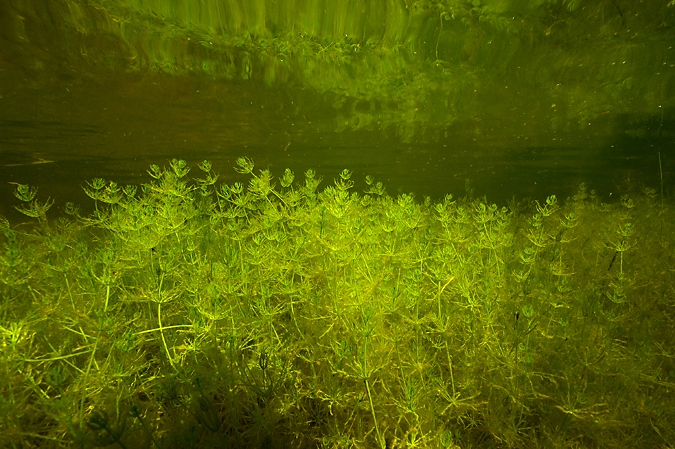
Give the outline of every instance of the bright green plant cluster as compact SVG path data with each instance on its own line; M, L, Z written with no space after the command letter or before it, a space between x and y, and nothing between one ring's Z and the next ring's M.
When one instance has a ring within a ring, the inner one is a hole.
M412 195L387 196L382 185L367 177L367 191L355 194L350 171L344 170L333 184L319 190L321 180L309 169L300 183L289 169L278 179L241 157L236 170L249 177L249 184L220 184L208 161L199 165L200 176L191 180L186 162L174 159L168 169L150 167L151 183L124 187L98 178L87 183L84 190L94 201L94 212L84 217L69 203L63 218L48 219L51 202L40 202L33 188L18 186L19 210L37 221L28 229L1 221L0 260L0 391L0 444L4 447L56 447L185 448L189 447L310 448L669 447L675 445L675 370L672 214L653 190L606 205L584 186L562 205L554 195L544 201L500 207L474 198L414 201Z

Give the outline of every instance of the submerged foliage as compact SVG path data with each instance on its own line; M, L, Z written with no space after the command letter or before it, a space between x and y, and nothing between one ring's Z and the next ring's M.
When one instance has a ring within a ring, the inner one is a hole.
M255 171L251 160L240 158L236 169L250 177L249 184L220 184L208 161L199 165L200 176L190 180L187 163L175 159L169 168L150 167L151 182L135 187L98 179L88 182L84 190L95 202L95 211L85 218L70 204L67 218L48 220L49 202L38 202L35 190L18 187L19 210L38 221L30 231L2 221L0 280L2 351L0 355L0 444L4 447L400 447L656 447L673 445L674 390L672 214L654 191L606 205L584 186L562 205L554 195L544 201L500 207L475 198L414 201L412 195L387 196L382 185L369 178L364 194L353 193L351 173L345 169L333 184L319 190L320 179L309 169L300 183L289 169L277 181L268 170Z

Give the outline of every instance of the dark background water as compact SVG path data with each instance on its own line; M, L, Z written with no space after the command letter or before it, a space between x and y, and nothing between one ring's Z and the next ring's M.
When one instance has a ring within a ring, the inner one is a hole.
M627 59L631 71L620 75L621 86L630 78L630 90L612 86L613 100L591 94L606 87L595 78L568 70L546 92L536 80L537 66L561 60L578 50L589 52L578 60L613 50L587 43L579 50L523 49L525 38L520 38L520 55L503 62L503 55L488 62L444 60L447 65L493 68L473 82L478 99L462 92L436 103L437 84L430 83L432 96L422 88L411 91L410 105L398 98L393 106L380 99L355 100L349 91L341 98L334 88L320 89L310 83L296 80L270 82L255 76L216 76L206 70L188 73L100 63L93 55L124 47L118 39L103 40L93 29L70 31L72 20L53 3L8 1L0 10L0 215L20 220L12 206L18 202L11 193L17 183L39 186L39 199L55 198L55 212L68 200L85 205L89 203L80 188L86 180L101 177L124 184L148 181L146 170L150 164L167 165L171 158L183 158L193 164L210 159L225 182L239 179L232 168L237 157L245 156L279 176L287 166L299 177L308 167L316 170L328 185L344 167L353 171L357 190L367 174L384 183L389 193L408 192L439 199L448 193L463 197L468 181L475 194L502 204L512 197L540 199L553 193L565 199L583 182L607 199L648 186L659 190L662 175L667 195L675 184L674 53L668 40L672 33L672 13L650 35L659 57ZM615 11L616 39L629 40L631 33ZM359 83L355 62L344 71ZM547 59L530 63L528 55L543 55ZM410 118L412 114L427 107L435 111ZM437 24L436 28L441 48L446 39ZM636 18L641 11L620 3ZM497 38L492 30L480 39ZM574 20L588 20L581 10ZM578 104L595 101L593 107ZM531 64L520 71L518 64ZM569 89L562 96L556 89ZM640 24L647 32L650 23ZM438 120L440 110L448 113Z

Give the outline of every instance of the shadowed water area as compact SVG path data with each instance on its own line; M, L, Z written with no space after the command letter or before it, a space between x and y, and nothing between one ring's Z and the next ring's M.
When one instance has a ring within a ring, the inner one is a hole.
M12 215L10 194L15 183L38 185L61 203L67 198L84 201L79 188L82 181L101 176L123 183L147 180L146 169L151 163L166 164L173 156L192 161L211 160L220 174L231 178L234 158L244 155L279 175L286 166L300 173L311 167L330 180L343 168L354 170L357 187L366 174L382 181L391 193L413 192L419 196L465 195L468 180L475 194L503 204L510 197L570 196L582 181L606 197L646 185L657 187L660 167L665 180L672 180L673 114L673 50L665 41L655 57L639 57L640 46L673 33L669 27L648 28L651 22L641 17L661 10L622 6L634 16L635 26L644 26L641 45L630 38L629 13L608 5L601 19L596 9L581 8L574 15L561 5L538 11L539 17L521 20L520 30L543 34L533 42L513 31L501 31L488 23L479 28L482 37L463 37L459 32L476 28L447 18L437 23L430 11L420 17L410 13L397 20L426 24L429 30L399 38L415 51L401 60L411 67L399 69L416 79L427 77L429 84L404 93L409 83L400 74L382 82L383 96L398 84L403 99L369 98L361 87L358 64L376 64L348 52L342 65L332 61L311 75L326 78L320 86L299 73L285 73L285 81L268 79L273 69L252 57L256 46L249 40L247 73L225 73L185 68L186 63L156 67L157 59L172 57L158 52L161 28L154 30L153 39L135 50L122 40L102 39L100 17L80 18L81 28L75 28L60 3L8 3L3 6L0 87L1 214ZM426 41L414 43L415 38L431 40L434 35L436 64L448 64L446 82L451 86L463 70L465 86L447 89L437 86L443 78L431 68L420 68L417 53L431 52ZM572 38L586 27L593 31L600 21L613 32L611 47L602 33L588 43L576 44ZM565 45L552 45L539 21L558 20L566 25L559 38L571 38ZM218 57L177 47L173 61ZM223 42L220 58L233 58L233 69L242 69L238 54ZM334 23L316 32L324 46L340 27ZM373 42L373 38L350 42L362 55ZM453 35L461 45L462 62L452 56ZM187 41L200 29L195 23L181 31ZM342 28L355 27L374 35L383 32L348 22ZM180 34L163 36L170 47ZM385 30L381 45L386 49L390 38ZM488 47L502 45L500 58ZM539 79L546 72L555 76L550 81ZM176 24L188 20L174 12ZM616 90L612 97L598 91ZM241 24L254 19L244 14ZM296 66L304 59L296 54ZM109 6L113 16L120 11Z

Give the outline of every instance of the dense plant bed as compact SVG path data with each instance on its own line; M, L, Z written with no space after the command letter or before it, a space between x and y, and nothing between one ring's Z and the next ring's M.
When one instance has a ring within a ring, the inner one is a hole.
M366 193L353 193L349 170L322 191L311 169L300 184L288 169L277 182L266 169L256 173L252 162L241 157L237 170L250 176L250 184L219 185L208 161L199 166L202 178L189 179L187 163L175 159L167 170L153 165L149 171L154 180L137 188L96 179L84 187L95 203L94 213L84 217L69 203L66 218L48 219L46 204L27 185L16 188L21 211L36 220L30 229L1 220L0 278L2 351L0 355L0 444L4 447L120 447L124 448L253 447L399 447L483 448L669 447L675 444L675 393L673 217L660 194L646 187L639 196L604 205L584 186L562 205L555 197L501 207L474 198L414 201L411 195L387 196L382 185L368 178Z

